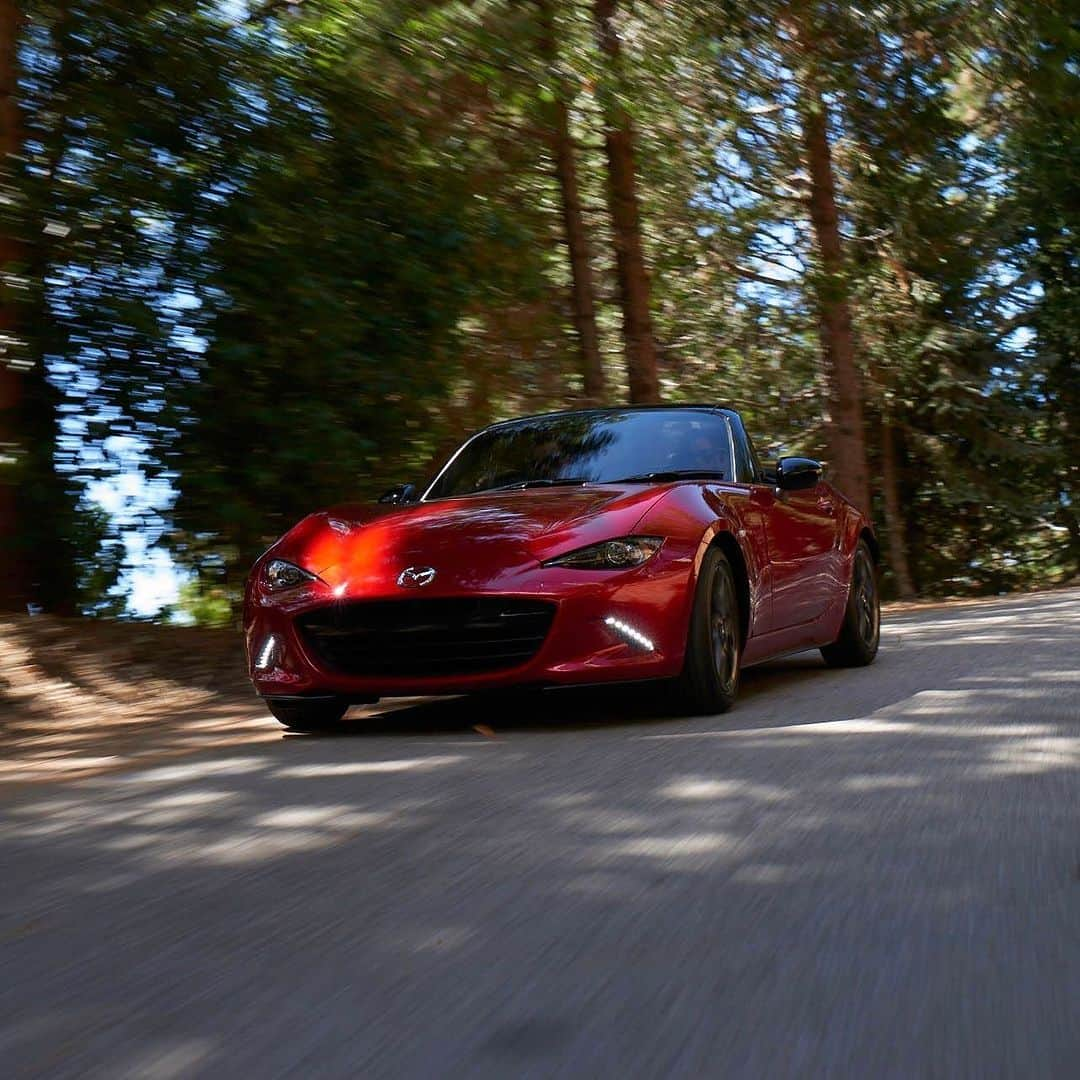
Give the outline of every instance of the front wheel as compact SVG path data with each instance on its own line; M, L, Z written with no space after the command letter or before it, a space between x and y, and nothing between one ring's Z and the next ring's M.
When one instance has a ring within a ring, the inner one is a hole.
M741 620L734 572L725 554L718 548L710 548L705 556L698 579L688 637L684 669L679 681L681 695L689 709L698 714L717 714L730 709L737 695L742 644Z
M284 702L267 699L266 704L273 716L289 731L308 733L331 730L339 723L346 713L348 707L347 703L332 699L306 702L297 700Z
M856 549L848 598L840 633L836 641L821 648L821 655L830 667L852 667L868 665L873 661L878 651L880 635L880 607L875 566L867 544L861 539Z

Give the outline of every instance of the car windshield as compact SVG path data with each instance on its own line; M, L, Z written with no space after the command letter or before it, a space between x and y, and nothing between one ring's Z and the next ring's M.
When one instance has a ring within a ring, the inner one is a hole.
M501 489L578 485L587 483L650 482L687 477L728 479L732 478L728 424L721 413L693 408L586 412L534 418L495 426L484 431L467 443L441 472L424 497L430 499L457 497Z

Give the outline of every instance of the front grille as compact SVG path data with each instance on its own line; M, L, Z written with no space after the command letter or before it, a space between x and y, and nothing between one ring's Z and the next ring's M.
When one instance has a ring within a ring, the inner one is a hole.
M411 677L468 675L514 668L532 659L543 644L555 615L556 604L542 601L482 597L473 599L427 599L356 602L310 612L296 621L304 641L326 666L342 673L357 676Z

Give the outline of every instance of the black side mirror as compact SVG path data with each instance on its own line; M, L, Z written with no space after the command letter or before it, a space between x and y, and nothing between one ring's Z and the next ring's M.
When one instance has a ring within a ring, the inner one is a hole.
M776 469L776 483L778 488L785 491L803 490L815 487L821 479L822 469L821 463L813 459L798 457L784 457L779 460Z
M382 494L377 501L381 504L402 505L411 503L417 500L418 495L416 486L410 482L394 486Z

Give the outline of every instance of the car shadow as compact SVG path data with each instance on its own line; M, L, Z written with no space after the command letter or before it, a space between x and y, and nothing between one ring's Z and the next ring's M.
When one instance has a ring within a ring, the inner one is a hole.
M393 735L449 735L478 731L483 734L511 731L568 731L650 725L658 726L707 719L715 724L717 717L698 717L679 708L674 686L666 680L585 687L536 688L439 698L389 699L374 706L352 709L338 728L305 737L327 739ZM739 716L750 704L776 690L841 674L826 668L816 652L767 663L743 671L739 699L732 711L720 719L734 728L747 728ZM771 722L759 719L748 726L771 726Z
M512 730L578 730L618 725L652 723L681 719L673 710L670 694L649 683L606 687L525 689L513 693L481 694L435 698L390 700L371 707L352 710L339 727L316 736L320 738L358 737L380 735L448 735L484 729L494 732Z

